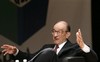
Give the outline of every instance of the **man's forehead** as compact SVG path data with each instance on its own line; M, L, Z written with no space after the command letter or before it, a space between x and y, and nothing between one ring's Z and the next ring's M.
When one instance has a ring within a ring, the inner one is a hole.
M55 24L53 28L56 29L66 29L66 23L62 22L59 22Z
M64 26L60 25L55 25L53 28L53 29L58 30L64 29Z

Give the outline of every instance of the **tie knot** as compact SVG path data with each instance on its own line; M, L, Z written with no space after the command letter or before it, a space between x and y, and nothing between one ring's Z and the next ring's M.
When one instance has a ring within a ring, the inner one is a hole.
M54 51L57 52L57 50L59 47L59 45L55 45Z
M57 50L59 47L58 43L55 47Z

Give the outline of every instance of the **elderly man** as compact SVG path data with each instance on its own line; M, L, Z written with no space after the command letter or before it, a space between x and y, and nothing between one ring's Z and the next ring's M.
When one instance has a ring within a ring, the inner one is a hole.
M84 43L81 32L81 31L79 28L78 31L76 33L76 42L77 42L76 44L72 44L68 39L70 36L71 35L70 28L69 24L65 21L61 21L57 22L54 26L52 30L52 33L54 44L47 44L43 46L40 50L35 53L31 54L28 54L19 50L17 47L11 45L7 45L7 44L0 47L4 49L2 52L5 54L3 55L10 54L13 60L14 59L20 59L18 60L23 59L28 59L29 61L30 62L63 62L63 59L66 57L76 56L80 56L84 57L86 62L97 62L97 56L95 52L88 46ZM55 51L56 48L56 53ZM57 45L57 49L56 47Z

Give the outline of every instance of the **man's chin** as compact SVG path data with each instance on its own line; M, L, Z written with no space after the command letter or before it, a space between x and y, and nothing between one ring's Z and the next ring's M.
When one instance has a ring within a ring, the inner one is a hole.
M59 42L58 41L54 41L54 44L59 44Z

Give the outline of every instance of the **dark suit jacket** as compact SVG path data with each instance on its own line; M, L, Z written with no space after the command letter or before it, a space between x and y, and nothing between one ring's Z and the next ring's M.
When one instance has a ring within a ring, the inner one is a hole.
M88 53L83 52L77 44L72 44L68 39L67 41L69 42L66 43L58 54L58 62L62 62L65 57L77 56L81 56L85 58L86 62L97 62L98 59L96 53L91 49L92 50ZM12 59L20 59L27 58L29 60L40 51L44 49L45 48L54 48L55 45L53 44L49 44L45 45L37 52L33 54L28 54L20 51L16 57L11 56L14 58ZM45 57L45 59L46 59L46 58Z

